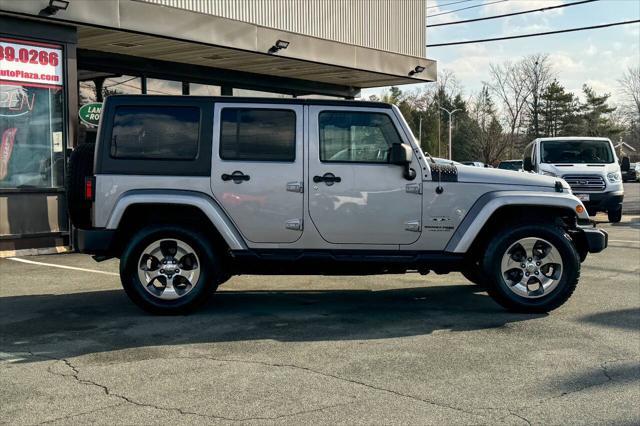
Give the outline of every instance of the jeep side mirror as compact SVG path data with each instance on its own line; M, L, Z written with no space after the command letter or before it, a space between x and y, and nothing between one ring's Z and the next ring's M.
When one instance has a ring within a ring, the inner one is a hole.
M410 146L406 144L392 144L390 151L390 163L397 165L404 165L412 162L412 150Z
M531 157L524 157L523 162L523 170L530 172L534 170L534 169Z
M621 170L622 172L626 172L630 170L630 162L629 157L623 157L621 161Z
M416 173L414 169L410 168L412 160L412 148L407 144L392 144L389 150L389 161L391 164L400 165L404 166L404 172L403 176L408 180L412 180L416 178Z

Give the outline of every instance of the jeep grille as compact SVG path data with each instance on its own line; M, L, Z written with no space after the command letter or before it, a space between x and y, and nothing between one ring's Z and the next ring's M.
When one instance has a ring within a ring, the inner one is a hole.
M606 185L604 178L600 176L596 175L564 175L563 178L570 186L573 192L588 191L602 191L605 189Z

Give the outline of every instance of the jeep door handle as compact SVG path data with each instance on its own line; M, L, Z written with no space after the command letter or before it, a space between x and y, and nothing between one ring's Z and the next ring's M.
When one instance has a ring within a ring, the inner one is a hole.
M317 176L317 175L312 178L315 183L324 182L328 185L334 185L332 184L341 182L341 178L336 176L332 173L326 173L322 176Z
M226 174L226 173L221 175L221 180L226 181L233 180L234 183L240 183L243 181L247 181L251 180L249 175L245 175L243 172L239 171L235 171L231 174Z

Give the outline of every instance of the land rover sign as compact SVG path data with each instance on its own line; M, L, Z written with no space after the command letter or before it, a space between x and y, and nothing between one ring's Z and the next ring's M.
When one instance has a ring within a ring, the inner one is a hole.
M102 107L102 103L90 103L82 106L79 110L79 118L85 123L92 126L98 126L101 114Z

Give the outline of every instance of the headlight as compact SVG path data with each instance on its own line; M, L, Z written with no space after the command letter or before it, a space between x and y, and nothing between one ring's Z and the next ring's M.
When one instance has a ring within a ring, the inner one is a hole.
M557 175L555 173L549 172L543 170L542 173L542 174L546 176L557 177Z
M607 174L607 180L611 183L617 183L621 181L621 177L620 173L616 172L612 172Z

